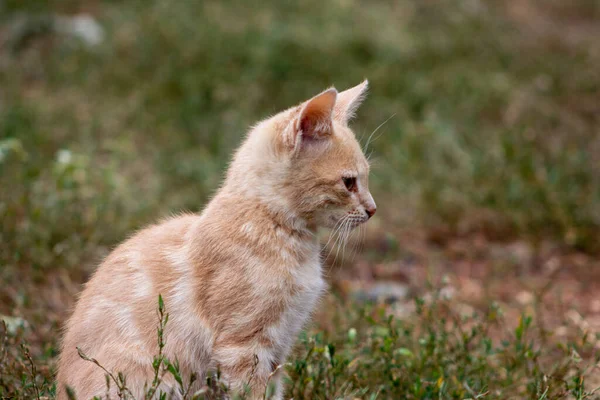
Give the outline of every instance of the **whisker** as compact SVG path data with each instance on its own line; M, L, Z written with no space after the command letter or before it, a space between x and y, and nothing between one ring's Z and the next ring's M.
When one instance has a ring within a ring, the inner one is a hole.
M336 251L334 259L332 263L332 269L335 264L336 264L340 248L342 235L343 235L343 230L345 226L346 221L344 221L344 223L341 228L334 244L336 248Z
M359 234L358 232L359 237L358 241L357 241L355 249L356 249L355 254L355 255L363 252L364 242L366 235L366 226L364 223L360 225L359 230Z
M334 265L336 264L340 250L340 248L346 247L344 245L345 237L348 225L351 220L349 216L348 218L346 218L342 228L340 232L339 238L341 239L339 242L333 264Z
M333 245L328 256L329 259L329 256L334 249L337 249L339 252L339 240L340 242L342 232L341 231L342 227L339 227L341 228L337 231L337 235L336 237ZM331 264L330 263L329 270L327 271L331 272L331 271L334 267L337 260L337 253L336 251L336 256Z
M367 150L371 141L371 139L376 132L391 119L398 113L394 113L377 127L370 135L364 148L363 151L364 153ZM381 134L380 134L375 140L381 136Z
M351 249L352 250L351 255L351 261L354 262L354 260L357 254L358 254L362 236L363 226L365 224L361 224L358 228L358 233L354 236L356 236L356 238ZM354 234L354 229L352 233Z
M342 254L341 262L345 261L345 253L348 241L350 235L352 230L351 226L353 222L351 218L350 217L345 225L345 226L343 234L343 239L340 244L341 244Z
M341 242L341 263L342 261L342 264L345 259L345 253L347 245L349 233L349 223L347 223L344 230L343 235L343 239Z
M324 246L324 250L328 246L335 234L341 225L344 219L345 218L341 218L336 224L332 230L332 233L331 233L327 242Z
M332 238L334 238L334 241L326 257L325 256L325 260L328 259L332 252L335 247L340 235L340 231L342 228L348 216L343 216L345 217L341 218L335 226L337 227L331 235L329 241L328 241L326 246L328 245Z

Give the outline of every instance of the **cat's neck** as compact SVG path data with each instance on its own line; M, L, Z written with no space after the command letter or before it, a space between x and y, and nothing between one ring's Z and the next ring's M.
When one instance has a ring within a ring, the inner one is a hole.
M256 222L258 226L263 226L264 229L276 229L294 238L308 241L312 241L316 240L316 227L304 218L291 211L285 203L271 199L265 199L258 196L248 196L248 193L242 193L224 188L217 193L203 214L217 214L221 221L225 222L231 226L236 226L240 228L249 222Z

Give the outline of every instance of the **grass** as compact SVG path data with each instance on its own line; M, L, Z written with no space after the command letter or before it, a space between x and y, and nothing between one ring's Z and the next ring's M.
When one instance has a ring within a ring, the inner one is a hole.
M537 342L542 337L552 336L526 315L521 315L514 330L506 331L501 308L493 305L483 314L464 315L453 310L453 306L437 291L431 299L415 298L415 313L410 320L397 319L388 307L372 304L361 307L340 303L348 313L335 315L338 330L332 333L320 332L305 332L300 338L298 355L287 364L280 366L287 370L286 384L288 397L313 399L380 398L431 399L437 398L471 399L504 399L508 398L551 399L564 398L581 399L598 398L594 395L600 388L586 389L586 378L600 358L586 364L580 355L593 351L595 341L583 333L572 341L550 344ZM0 389L7 390L3 395L36 398L53 393L55 389L48 380L42 380L27 349L23 347L20 353L12 353L6 343L13 338L4 332L5 343L0 357ZM164 346L163 332L167 329L168 315L164 304L160 298L158 332L159 353L153 361L154 377L148 384L146 399L155 396L167 398L172 394L161 392L158 388L166 374L174 376L185 399L219 398L228 392L227 387L219 381L218 371L208 377L204 388L194 394L188 387L197 377L182 377L176 360L169 360L161 353ZM126 376L119 371L109 371L79 350L81 358L95 364L106 373L107 387L117 386L120 399L134 399L127 387ZM549 365L549 360L561 360ZM264 398L270 398L268 389Z
M600 4L595 0L557 1L380 1L284 2L268 1L250 6L233 2L99 1L0 1L0 284L0 315L11 316L0 354L0 397L50 397L59 330L80 286L103 256L134 229L180 209L199 210L219 184L230 155L251 123L334 85L341 90L369 77L372 90L353 127L363 142L385 121L368 145L374 166L371 186L380 209L358 260L344 262L344 272L360 261L372 267L413 257L409 244L414 237L422 238L423 253L444 252L428 269L457 262L453 252L456 242L482 236L489 245L518 242L531 246L534 260L498 261L476 249L460 250L470 262L483 262L491 272L484 284L493 286L560 254L570 268L573 252L593 265L599 253L600 149L600 72L598 68ZM509 308L505 319L494 317L491 297L473 306L474 316L456 315L466 299L400 304L411 312L398 312L399 305L365 305L336 290L331 305L299 342L299 353L290 361L288 394L297 398L361 397L366 398L582 398L594 388L585 386L580 377L594 376L594 331L567 323L568 335L552 335L548 320L558 327L548 296L538 296L538 306L547 314ZM57 29L52 16L90 12L106 31L103 43L91 47ZM421 281L413 285L415 297L431 295L445 285L434 278L430 289ZM583 268L582 281L594 282L592 269Z

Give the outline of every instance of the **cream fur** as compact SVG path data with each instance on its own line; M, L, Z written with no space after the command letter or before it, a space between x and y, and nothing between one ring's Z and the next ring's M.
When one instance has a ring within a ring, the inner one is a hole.
M200 215L182 215L144 229L115 249L103 262L87 284L66 327L58 369L58 399L66 399L65 386L70 386L81 400L105 395L105 374L96 366L78 357L76 346L111 371L125 373L129 387L137 398L143 398L144 385L152 378L152 358L157 352L157 297L162 294L170 318L165 333L165 355L172 360L178 359L184 378L197 373L201 384L210 368L218 367L233 390L239 390L249 381L253 398L262 398L269 375L286 360L298 333L308 319L325 287L322 275L316 229L321 226L351 228L367 221L376 208L368 189L368 163L347 123L364 96L367 86L366 82L342 93L330 89L299 105L263 121L251 130L234 157L223 186ZM166 392L176 391L177 384L167 375L161 387ZM342 178L354 178L356 183L349 188ZM281 368L270 380L279 382ZM283 390L279 384L275 398L281 398Z

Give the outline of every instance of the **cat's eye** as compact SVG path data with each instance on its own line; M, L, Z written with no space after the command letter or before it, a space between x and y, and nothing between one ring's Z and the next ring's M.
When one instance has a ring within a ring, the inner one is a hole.
M342 180L345 186L348 191L356 191L356 178L354 177L343 177Z

